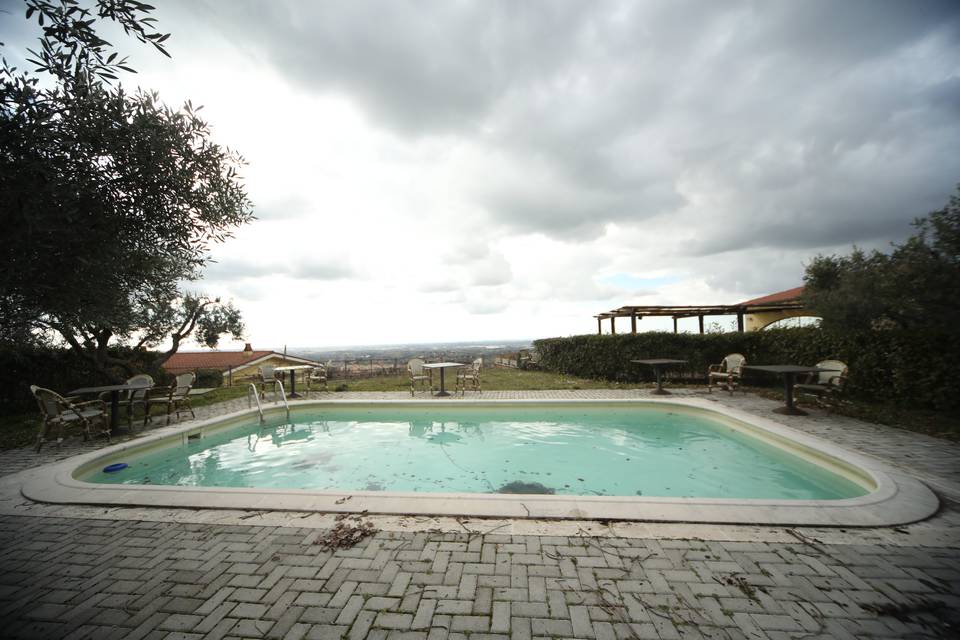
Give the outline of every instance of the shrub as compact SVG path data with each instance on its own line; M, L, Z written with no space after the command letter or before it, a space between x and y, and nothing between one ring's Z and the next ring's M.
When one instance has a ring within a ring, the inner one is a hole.
M224 376L222 371L214 369L201 369L196 372L196 376L195 387L200 388L217 388L222 386L224 381Z
M694 380L703 380L709 365L719 363L726 354L742 352L750 364L812 364L825 359L840 359L849 365L848 391L852 396L867 400L894 401L901 406L952 411L960 408L960 394L954 381L956 364L960 359L960 336L946 331L881 330L854 332L837 332L814 328L792 328L755 332L712 334L678 334L662 332L609 335L586 335L538 340L534 343L542 357L541 363L545 369L590 378L629 382L653 378L650 369L631 363L632 359L671 357L689 360L685 375ZM751 384L780 384L775 377L748 373Z

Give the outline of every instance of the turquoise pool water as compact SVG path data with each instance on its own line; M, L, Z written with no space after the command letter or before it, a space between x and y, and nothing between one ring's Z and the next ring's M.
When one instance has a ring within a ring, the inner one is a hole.
M702 414L658 408L580 407L403 408L387 407L325 409L311 413L293 414L293 423L282 419L245 425L124 460L130 466L117 473L91 472L81 480L105 483L361 491L504 493L552 493L558 495L797 499L839 499L865 495L867 489L812 463L739 432Z

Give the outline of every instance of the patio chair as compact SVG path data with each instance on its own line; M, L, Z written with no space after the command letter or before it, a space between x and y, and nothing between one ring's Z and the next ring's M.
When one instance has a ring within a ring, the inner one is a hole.
M426 385L428 391L432 391L432 376L428 370L424 368L424 360L419 358L415 358L408 361L407 368L410 375L410 384L411 396L413 396L417 385L423 386Z
M136 406L141 406L146 412L146 401L149 390L154 386L154 380L150 375L144 374L138 374L126 380L127 384L143 385L143 389L136 389L123 392L118 402L119 407L125 408L127 414L128 428L132 431L134 414ZM99 399L109 404L111 392L104 392L99 395Z
M306 377L307 387L309 392L311 383L315 383L319 384L322 383L324 391L328 390L327 385L327 374L325 365L320 365L311 369Z
M844 362L837 360L826 360L817 362L816 367L825 370L818 373L810 373L803 383L794 384L793 389L794 399L801 395L807 395L815 397L818 402L839 395L843 390L847 379L848 367Z
M54 428L57 428L57 444L63 443L65 427L78 426L82 429L84 440L89 440L96 432L105 435L110 441L110 428L106 405L101 399L84 402L74 402L72 398L64 397L51 390L33 385L29 388L37 401L42 415L42 420L38 434L35 450L39 452ZM99 429L93 428L96 423L101 424Z
M261 399L265 394L265 390L267 386L270 386L275 396L276 394L276 387L280 380L276 375L275 368L273 365L264 365L257 368L260 388L260 393Z
M177 376L173 384L161 395L154 395L154 393L148 393L143 424L152 420L151 411L154 406L166 407L166 425L170 425L171 414L175 413L178 421L182 412L189 412L192 418L196 418L189 399L189 394L196 377L193 373L185 373Z
M482 393L481 384L481 373L483 361L482 357L474 360L470 366L462 368L457 372L456 389L460 391L463 396L465 393L466 388L469 384L475 391Z
M728 390L732 396L733 392L739 384L741 379L743 366L746 364L746 357L738 353L734 353L726 356L720 364L710 365L707 372L708 380L708 392L712 393L712 389L715 384Z

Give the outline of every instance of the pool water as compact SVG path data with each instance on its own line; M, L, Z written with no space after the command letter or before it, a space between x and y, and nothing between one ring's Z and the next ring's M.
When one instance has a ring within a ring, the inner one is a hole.
M790 499L840 499L866 495L866 488L790 453L742 433L702 413L643 407L564 407L402 408L394 407L335 408L293 415L293 423L282 419L244 425L122 460L130 466L117 472L90 471L82 480L104 483L358 491L556 494L560 495Z

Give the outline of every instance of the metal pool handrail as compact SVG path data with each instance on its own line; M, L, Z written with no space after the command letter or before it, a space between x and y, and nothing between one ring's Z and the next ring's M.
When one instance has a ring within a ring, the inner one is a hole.
M265 421L262 408L259 397L256 387L254 383L250 383L247 394L248 408L252 407L250 400L250 392L253 391L253 396L256 402L259 415L260 423L262 423Z
M289 422L290 416L290 411L282 381L278 380L277 379L276 384L279 385L280 390L281 398L286 409L286 417Z

